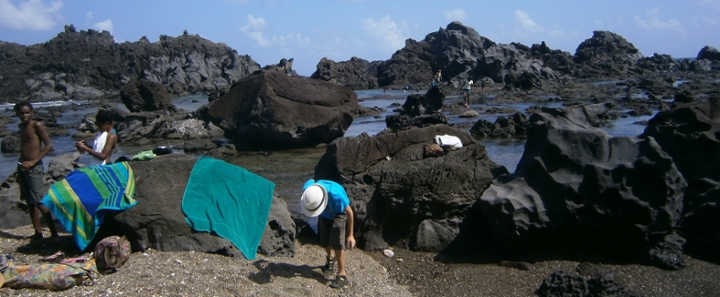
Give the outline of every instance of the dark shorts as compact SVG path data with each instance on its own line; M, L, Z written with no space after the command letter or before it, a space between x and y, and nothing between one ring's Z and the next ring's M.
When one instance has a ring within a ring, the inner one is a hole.
M471 94L471 90L469 89L465 89L464 92L466 94Z
M21 200L25 200L28 205L39 205L44 197L45 195L43 179L43 175L44 167L42 161L41 161L28 171L24 170L19 164L17 168L17 181L20 187L20 196Z
M342 213L337 215L334 219L328 219L321 216L318 219L318 229L320 236L321 246L326 247L330 246L332 250L345 250L346 221L347 217L345 213Z

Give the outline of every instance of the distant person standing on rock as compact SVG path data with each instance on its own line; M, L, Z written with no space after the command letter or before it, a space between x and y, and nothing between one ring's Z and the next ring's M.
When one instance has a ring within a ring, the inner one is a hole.
M469 78L468 78L466 82L464 83L463 88L463 94L464 106L467 108L469 108L470 103L471 89L473 84L473 80Z
M321 270L326 279L336 276L329 287L336 288L342 288L348 285L345 262L345 249L354 249L356 242L354 236L354 214L350 206L350 201L344 188L338 183L327 180L316 180L310 179L304 184L303 191L300 201L304 214L310 217L318 217L318 232L320 236L321 246L325 248L328 260Z
M438 70L435 74L433 79L432 86L440 85L442 81L442 75L441 70Z

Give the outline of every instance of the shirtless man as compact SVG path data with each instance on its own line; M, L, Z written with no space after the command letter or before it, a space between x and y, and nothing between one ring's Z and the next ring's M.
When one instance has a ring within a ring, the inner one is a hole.
M29 213L35 233L31 238L32 242L43 238L39 214L41 214L49 228L53 238L58 238L58 234L55 228L52 215L47 207L41 203L44 196L43 174L44 170L42 158L53 149L53 145L46 130L44 125L40 122L33 120L34 112L33 107L28 101L23 101L16 104L14 108L16 115L20 120L19 129L21 148L17 171L18 175L17 180L20 186L21 199L26 201L29 208Z

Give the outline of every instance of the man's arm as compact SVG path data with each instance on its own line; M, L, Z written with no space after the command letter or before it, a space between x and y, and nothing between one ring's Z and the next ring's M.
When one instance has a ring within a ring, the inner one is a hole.
M35 132L40 140L45 146L41 149L39 154L37 155L36 159L32 160L32 166L34 166L48 154L53 148L53 144L46 130L44 125L40 122L36 121L34 124Z
M345 209L344 211L346 215L346 228L347 238L346 245L349 249L353 249L355 247L356 243L354 236L354 214L350 206L348 205Z

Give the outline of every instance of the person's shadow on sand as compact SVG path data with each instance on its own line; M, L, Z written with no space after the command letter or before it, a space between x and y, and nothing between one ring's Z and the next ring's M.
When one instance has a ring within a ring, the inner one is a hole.
M271 282L273 277L280 277L287 278L302 277L319 281L317 282L325 283L325 279L319 271L321 266L298 265L294 265L286 263L276 263L265 260L258 260L252 264L260 271L250 274L248 277L250 280L259 284L265 284Z

